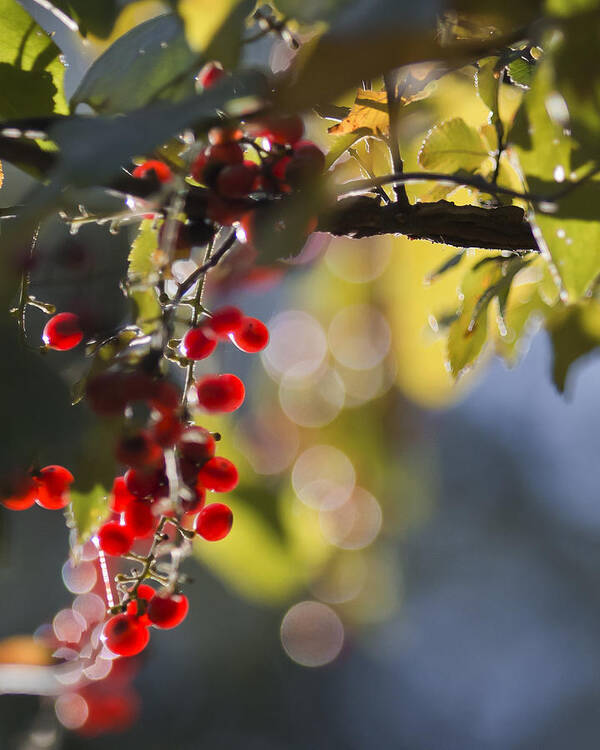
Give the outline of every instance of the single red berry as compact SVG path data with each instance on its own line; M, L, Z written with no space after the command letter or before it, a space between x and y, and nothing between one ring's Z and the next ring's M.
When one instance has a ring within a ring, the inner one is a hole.
M109 521L101 526L97 533L98 543L101 550L110 555L116 556L120 556L129 552L133 544L134 537L130 529L122 525L115 521Z
M168 165L158 160L148 160L134 169L132 175L137 178L145 178L153 175L162 183L169 182L173 177L172 172Z
M147 468L159 466L163 459L163 453L161 448L154 441L149 433L145 430L140 430L123 437L118 441L115 452L117 460L122 463L135 468Z
M267 346L269 339L268 329L263 322L255 318L245 316L239 329L230 334L229 338L239 349L247 353L255 353L262 350Z
M300 141L295 148L293 157L286 166L285 173L285 178L288 183L295 187L299 187L315 179L323 172L325 165L325 155L315 144L309 141Z
M196 77L197 84L203 89L207 89L213 86L222 78L226 75L222 65L216 61L210 61L203 66Z
M208 412L231 412L240 407L244 400L245 394L244 384L237 376L228 373L219 375L207 375L201 378L196 384L197 395L199 404Z
M129 492L126 485L125 478L121 476L115 478L113 482L112 493L109 499L109 506L112 511L116 513L122 513L127 505L133 500L135 499L135 495Z
M302 118L297 115L270 115L250 124L248 129L252 134L265 137L270 141L281 145L288 144L293 145L300 140L304 132L304 124Z
M165 481L165 476L163 470L159 469L148 472L136 469L129 469L125 475L125 482L127 490L138 498L146 498L156 493Z
M198 471L198 484L200 487L219 492L228 492L232 490L237 486L239 478L238 472L234 464L229 460L223 457L213 457Z
M77 346L83 338L83 332L81 327L79 318L75 313L60 313L51 317L44 327L42 337L46 347L61 351L69 350Z
M206 335L206 330L202 327L197 327L189 330L185 334L181 343L181 349L184 356L191 360L198 361L206 358L212 354L216 348L218 342L213 338Z
M188 613L189 607L189 602L186 596L181 594L162 595L158 594L149 602L147 614L150 621L156 626L162 629L170 629L175 627L181 623Z
M12 481L8 491L10 494L2 499L2 504L6 507L12 510L25 510L32 506L35 502L38 496L38 488L37 484L31 476L23 474Z
M215 337L224 339L230 334L237 330L240 326L244 317L242 311L238 308L234 306L225 306L214 311L210 319L206 322L205 326L208 332Z
M190 173L194 180L200 183L204 184L204 171L208 162L208 157L205 149L195 158L191 165Z
M133 656L139 653L145 648L149 641L149 631L140 621L137 617L129 614L119 614L110 618L104 626L101 638L109 650L120 656Z
M156 380L152 382L152 391L148 399L149 404L158 411L164 414L173 411L178 408L180 401L180 391L174 384L166 380Z
M137 617L140 623L148 627L151 623L147 613L149 601L156 595L155 589L148 585L141 583L137 589L137 599L131 600L127 605L126 613ZM140 606L140 600L143 600L143 604Z
M135 537L139 538L144 537L154 530L157 520L152 511L151 504L146 500L133 500L125 509L122 516L125 526Z
M153 437L157 444L163 447L168 447L176 443L182 433L184 428L182 422L176 414L166 413L159 418L152 426L151 432Z
M191 462L197 466L202 464L214 456L216 447L215 439L209 431L199 426L193 426L186 428L179 441L177 447L181 458Z
M224 167L219 173L216 182L216 188L218 193L225 198L242 198L248 195L252 191L259 173L259 168L257 164L249 161L245 161L241 164L234 164Z
M38 492L37 503L42 507L46 509L60 509L66 506L70 501L68 492L68 488L74 480L73 474L64 467L57 465L51 465L41 469L35 478L38 484Z
M233 521L233 514L230 508L226 505L222 503L214 503L204 507L198 515L195 521L195 529L198 534L208 541L217 541L226 537L229 533L232 527Z

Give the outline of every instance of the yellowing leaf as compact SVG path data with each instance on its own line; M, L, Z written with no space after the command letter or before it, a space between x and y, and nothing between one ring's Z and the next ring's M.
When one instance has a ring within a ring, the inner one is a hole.
M215 59L220 61L226 69L234 67L237 62L245 21L255 5L255 0L187 0L179 0L177 7L178 12L184 21L188 43L193 50L207 55L208 59Z
M366 134L380 136L389 134L389 121L387 105L387 96L385 91L374 91L359 89L350 113L339 123L328 129L329 133L333 135L343 135L362 131Z

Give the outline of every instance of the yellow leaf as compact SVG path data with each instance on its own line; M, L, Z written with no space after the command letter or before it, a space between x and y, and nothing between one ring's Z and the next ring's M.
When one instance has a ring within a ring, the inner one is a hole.
M380 136L389 134L389 120L387 106L387 96L385 91L374 91L359 89L354 103L348 116L339 123L329 128L328 132L333 135L342 135L363 131L367 134Z

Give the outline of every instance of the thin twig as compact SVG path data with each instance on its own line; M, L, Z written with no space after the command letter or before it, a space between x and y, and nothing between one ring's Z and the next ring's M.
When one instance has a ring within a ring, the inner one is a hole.
M384 76L384 82L386 91L389 122L389 127L388 146L390 151L393 169L395 174L403 174L403 163L400 152L398 138L399 109L400 105L396 92L395 76L392 71ZM397 183L393 186L397 202L404 207L408 207L409 203L407 193L404 184Z
M216 266L222 258L231 248L235 242L236 238L236 234L234 229L230 234L223 244L210 258L206 263L196 269L180 284L177 292L173 300L175 306L179 304L187 292L193 287L197 280L205 274L212 268Z

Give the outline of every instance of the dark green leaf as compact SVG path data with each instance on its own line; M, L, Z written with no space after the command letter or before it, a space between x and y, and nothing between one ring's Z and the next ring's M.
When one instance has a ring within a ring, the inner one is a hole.
M165 14L141 23L116 40L89 68L71 100L72 109L82 102L87 103L98 112L108 114L131 111L142 107L159 98L179 100L194 93L194 76L197 71L199 56L189 48L180 19L174 14Z
M547 327L551 337L553 349L553 361L552 370L553 380L556 386L562 393L565 389L567 378L572 364L580 358L596 349L600 344L600 304L595 300L587 300L583 302L557 308L547 322Z
M507 66L509 75L512 81L517 85L524 88L529 88L533 79L534 65L523 58L518 58L514 60Z
M110 34L121 9L120 4L115 0L53 0L53 5L61 10L69 16L78 24L80 33L85 37L89 33L101 38L107 38Z

